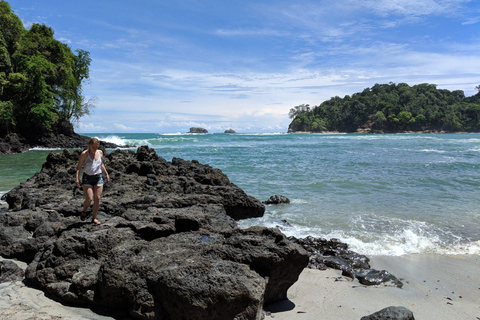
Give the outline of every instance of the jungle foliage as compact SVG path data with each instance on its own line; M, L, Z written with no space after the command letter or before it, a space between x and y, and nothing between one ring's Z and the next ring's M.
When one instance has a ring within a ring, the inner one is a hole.
M467 98L462 90L451 91L443 89L437 89L437 85L427 83L410 86L406 83L375 84L372 88L366 88L361 92L342 98L336 96L312 108L307 105L296 106L290 110L289 116L293 120L289 127L289 132L328 132L332 131L343 132L355 132L363 130L377 132L427 131L436 132L480 132L480 85L476 87L479 91L476 95Z
M60 42L54 38L54 31L49 27L43 24L34 24L27 30L6 1L0 1L0 137L12 132L20 133L28 135L54 131L60 126L77 120L82 116L90 113L94 106L89 102L85 102L82 92L82 82L89 78L89 67L91 60L88 52L81 50L72 51L67 45Z

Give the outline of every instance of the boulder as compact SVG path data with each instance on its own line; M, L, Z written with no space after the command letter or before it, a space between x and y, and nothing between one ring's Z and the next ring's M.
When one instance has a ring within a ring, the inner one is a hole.
M18 265L11 261L5 260L1 261L0 262L0 283L15 281L22 281L24 278L25 274L24 272Z
M290 202L290 201L287 197L280 195L272 195L268 200L263 202L264 204L268 204L268 205L272 204L276 205L277 204L289 204Z
M368 316L365 316L360 319L362 320L415 320L413 313L411 311L404 307L395 307L391 306L393 307L388 307Z
M75 187L75 169L80 150L50 153L40 172L2 197L8 204L10 210L0 212L0 255L28 262L26 282L43 290L56 299L72 305L102 308L114 312L120 318L127 316L140 319L263 319L263 306L286 298L286 292L309 262L307 252L276 229L256 227L239 229L235 221L243 218L263 216L265 206L233 184L220 170L192 161L175 158L169 163L147 147L139 147L136 152L128 150L117 150L105 156L105 163L111 178L111 183L105 184L98 217L102 222L101 226L79 220L83 199L82 191Z

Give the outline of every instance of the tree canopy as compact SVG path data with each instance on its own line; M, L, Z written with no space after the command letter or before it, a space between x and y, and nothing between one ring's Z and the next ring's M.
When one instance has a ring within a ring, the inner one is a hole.
M346 132L355 132L363 130L377 132L423 131L468 132L480 132L480 85L476 87L479 91L476 95L467 98L462 90L451 91L443 89L437 89L436 85L427 83L410 86L406 83L375 84L372 88L366 88L361 92L342 98L336 96L312 108L307 105L301 105L291 109L289 115L293 119L289 127L289 132L327 132L331 131Z
M27 30L6 1L0 1L0 137L11 132L22 133L26 135L38 134L50 131L56 131L58 127L66 122L70 123L91 112L93 105L85 100L82 91L82 82L89 78L89 67L91 60L88 52L81 50L72 51L68 46L55 39L53 29L43 24L34 24Z

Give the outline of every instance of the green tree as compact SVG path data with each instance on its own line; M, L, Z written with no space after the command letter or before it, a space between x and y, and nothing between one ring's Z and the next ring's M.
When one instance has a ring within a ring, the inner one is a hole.
M412 118L412 114L410 112L406 111L401 111L398 115L397 117L400 124L400 125L405 126L407 126L410 122Z
M303 114L310 112L310 108L308 104L303 104L301 105L295 106L295 107L290 109L289 114L290 119L294 118Z
M91 99L86 102L82 89L83 82L89 79L89 68L91 60L88 52L83 50L72 51L68 46L55 39L53 29L43 24L33 24L29 30L25 29L20 20L14 13L7 2L1 0L0 5L0 100L2 106L0 117L0 136L4 135L9 132L19 132L25 134L33 134L57 130L63 123L75 121L83 116L91 113L95 100Z
M375 127L379 129L383 128L387 120L387 119L383 112L381 111L377 111L375 115L372 118L373 123Z

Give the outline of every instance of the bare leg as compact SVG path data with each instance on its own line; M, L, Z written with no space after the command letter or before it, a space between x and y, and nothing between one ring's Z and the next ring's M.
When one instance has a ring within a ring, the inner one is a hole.
M103 191L103 186L93 186L93 200L94 202L92 210L92 222L97 223L95 224L100 224L100 221L96 219L97 217L98 212L100 203L101 196Z
M93 190L92 186L88 186L84 185L85 186L82 186L84 193L85 200L84 200L82 216L80 216L84 219L86 215L86 211L89 207L93 199Z

